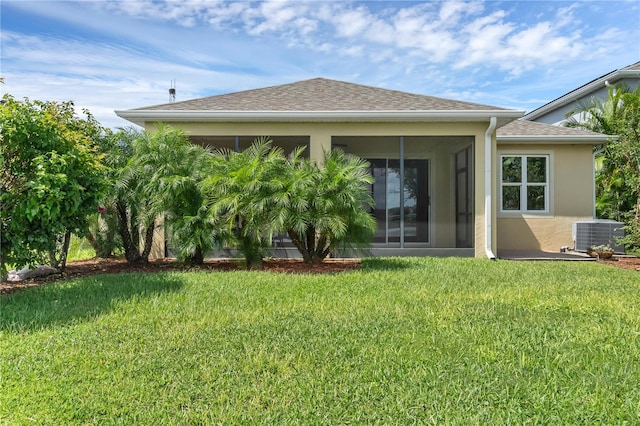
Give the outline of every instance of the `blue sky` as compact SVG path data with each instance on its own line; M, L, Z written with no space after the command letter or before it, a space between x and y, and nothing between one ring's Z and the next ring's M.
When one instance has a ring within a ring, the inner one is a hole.
M15 97L45 100L73 100L78 108L87 108L107 127L129 126L112 111L169 102L168 89L175 78L177 101L321 77L410 92L526 110L531 110L610 71L640 61L640 0L578 1L342 1L225 1L221 0L163 1L150 0L64 1L1 0L1 74L5 81L0 90Z

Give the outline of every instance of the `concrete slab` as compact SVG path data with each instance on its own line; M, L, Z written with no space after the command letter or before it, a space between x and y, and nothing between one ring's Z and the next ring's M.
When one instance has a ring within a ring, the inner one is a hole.
M499 250L497 255L499 259L510 260L528 260L532 261L536 260L551 261L596 261L596 259L589 256L585 253L575 252L550 252L530 250Z

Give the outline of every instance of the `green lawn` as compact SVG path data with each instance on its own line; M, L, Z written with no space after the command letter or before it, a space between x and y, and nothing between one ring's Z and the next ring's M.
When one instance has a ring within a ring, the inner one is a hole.
M0 297L0 423L13 424L363 424L637 424L640 420L640 274L590 262L524 262L428 258L420 259L366 259L358 272L319 276L253 272L136 274L100 276L40 287Z
M90 259L96 256L95 250L91 247L90 243L84 238L80 238L72 234L70 242L70 245L67 257L67 261Z

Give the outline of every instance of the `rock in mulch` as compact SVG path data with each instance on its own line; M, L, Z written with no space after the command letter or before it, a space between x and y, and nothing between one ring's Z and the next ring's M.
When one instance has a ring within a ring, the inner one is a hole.
M8 273L7 281L12 282L19 282L28 279L39 277L43 277L59 273L58 269L45 265L39 265L33 268L25 267L20 270L13 270Z

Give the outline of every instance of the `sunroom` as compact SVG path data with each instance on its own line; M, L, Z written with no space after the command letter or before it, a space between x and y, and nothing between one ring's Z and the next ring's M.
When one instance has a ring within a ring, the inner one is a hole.
M495 184L496 128L521 116L524 111L519 111L383 89L324 79L313 79L296 83L138 109L116 112L122 117L151 130L161 122L183 129L193 142L215 148L242 150L248 147L256 137L267 136L287 153L301 145L311 160L321 161L324 150L339 149L366 159L370 164L374 182L370 187L375 203L372 213L376 220L377 230L370 255L492 256L495 251L495 201L493 191ZM295 256L284 238L274 243L288 256Z

